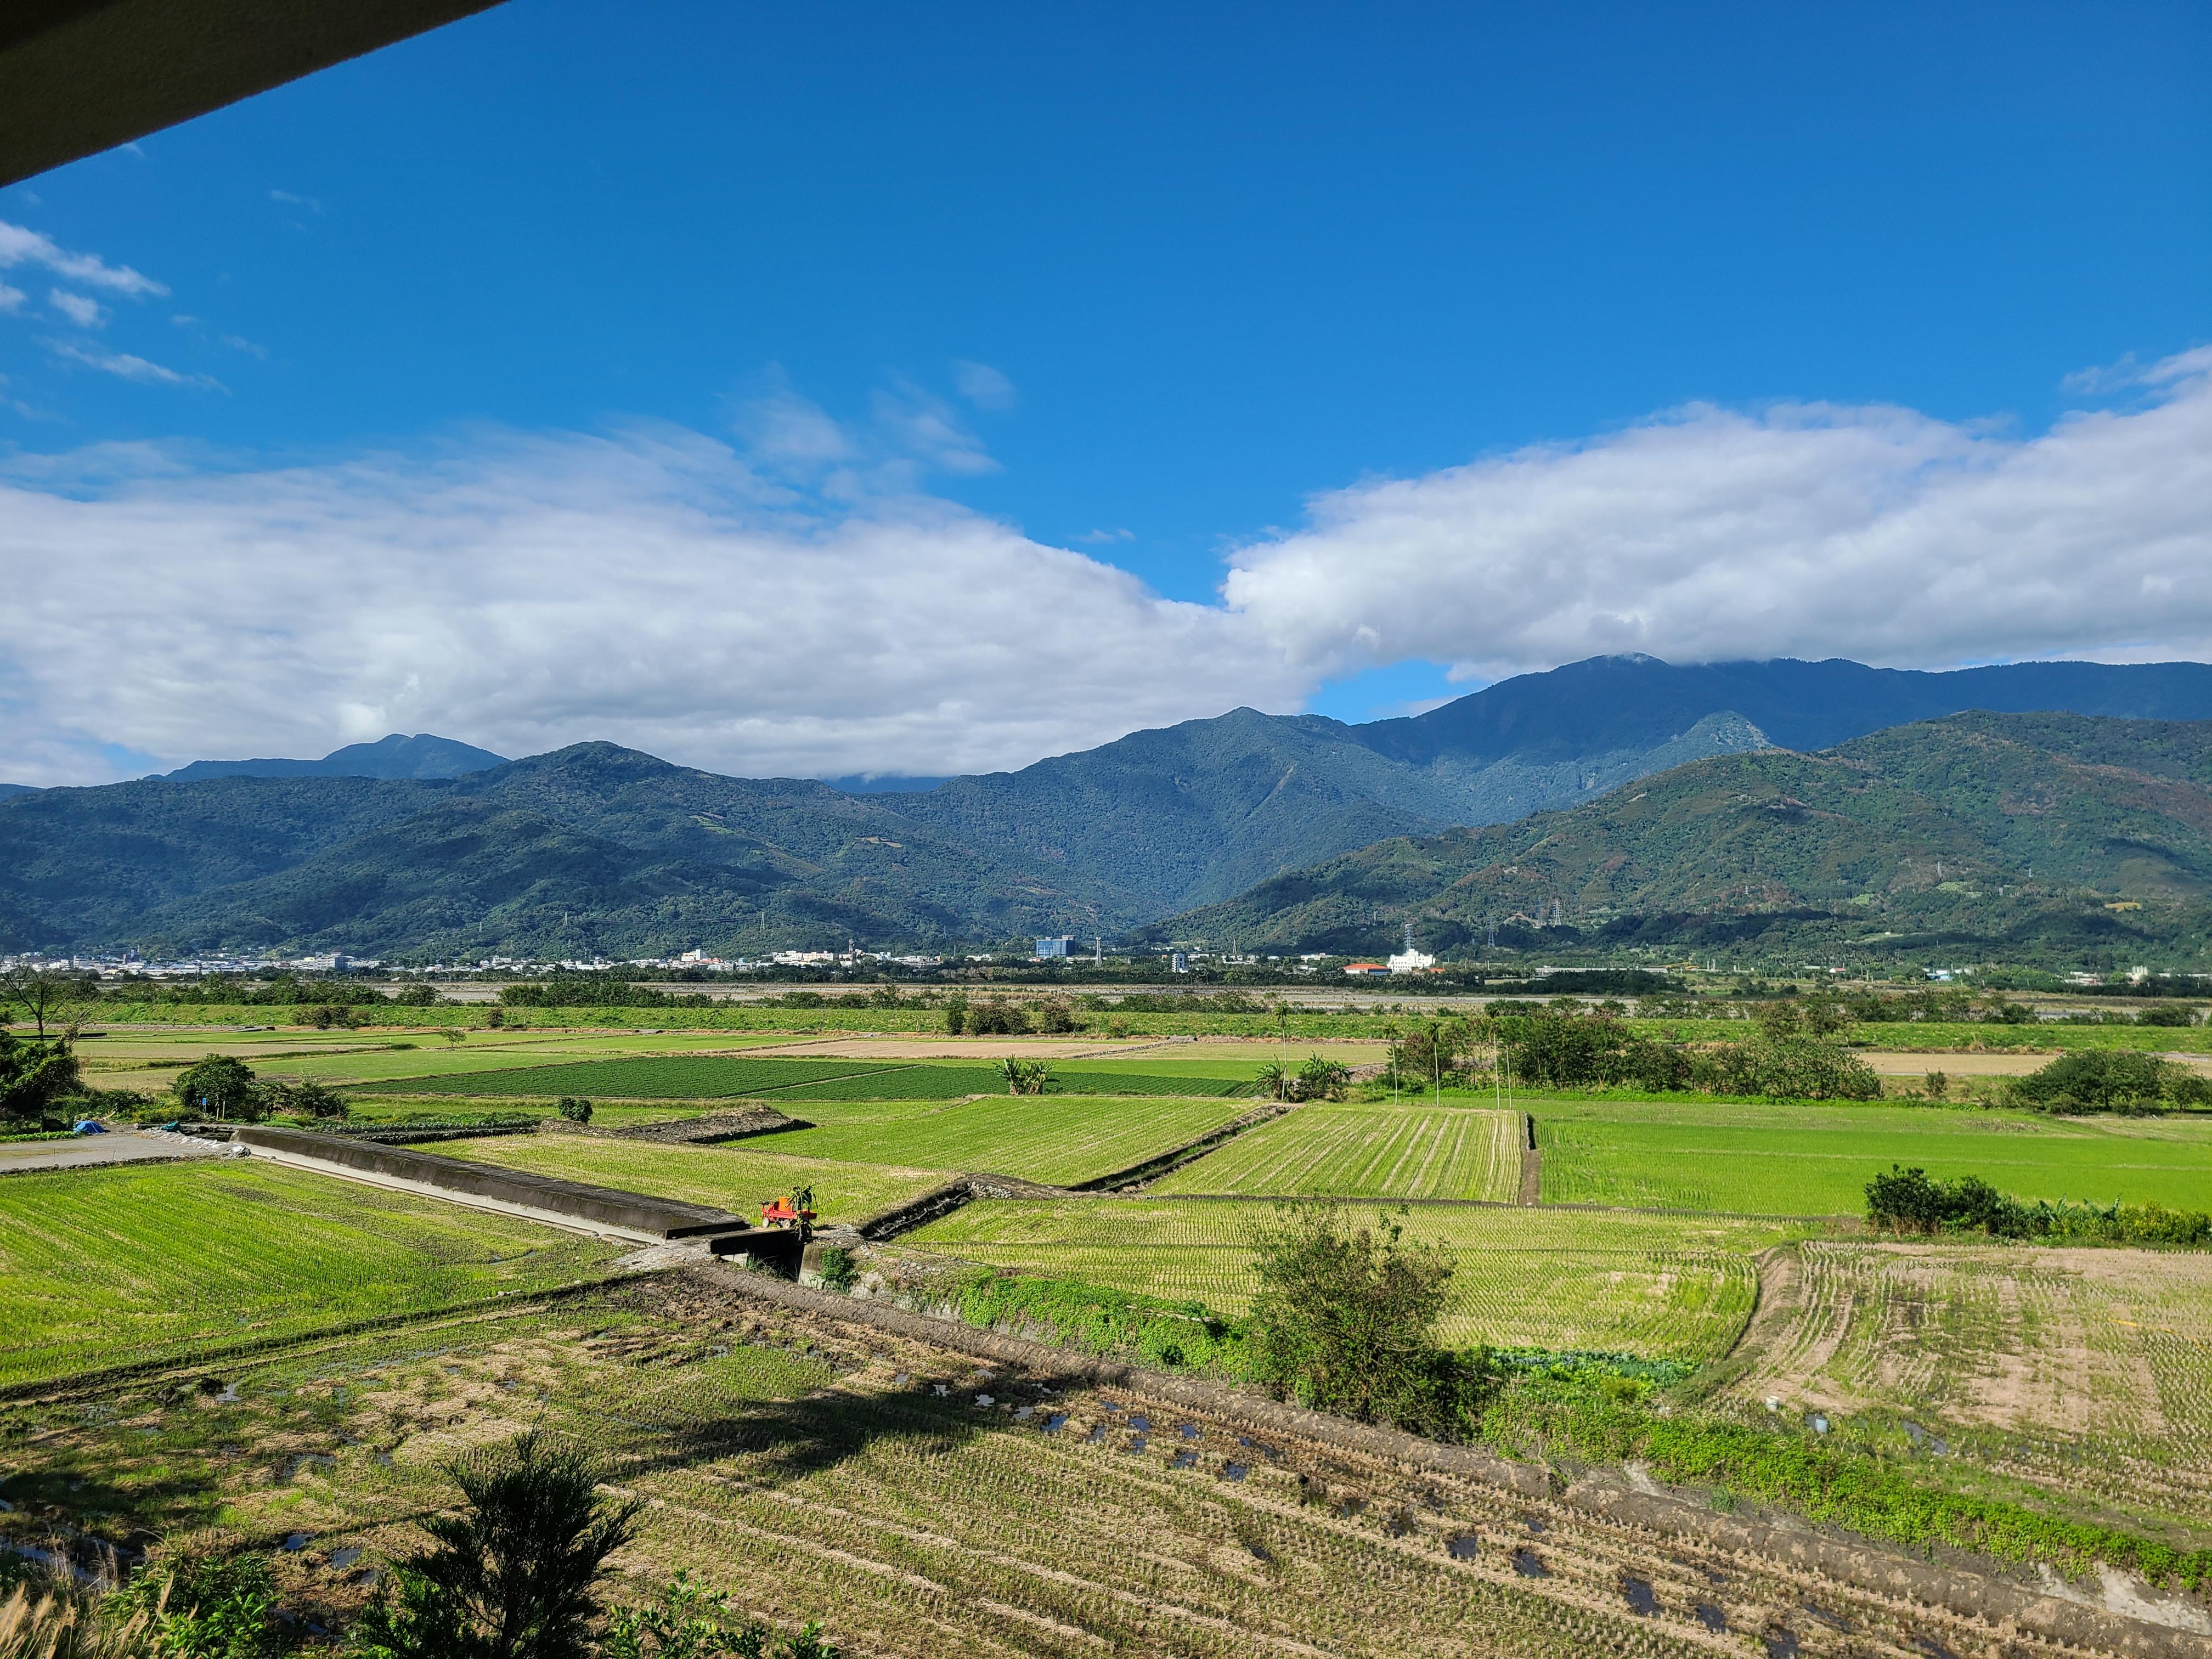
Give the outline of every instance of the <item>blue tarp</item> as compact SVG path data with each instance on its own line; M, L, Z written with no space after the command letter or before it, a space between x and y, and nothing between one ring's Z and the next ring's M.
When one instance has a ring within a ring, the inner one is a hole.
M74 1126L73 1133L79 1134L88 1134L106 1133L104 1125L91 1120L82 1120Z

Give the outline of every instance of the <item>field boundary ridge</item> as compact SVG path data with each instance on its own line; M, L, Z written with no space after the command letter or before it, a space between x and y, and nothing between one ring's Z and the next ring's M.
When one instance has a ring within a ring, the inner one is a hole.
M1121 1170L1071 1186L1065 1190L1076 1194L1100 1193L1129 1188L1159 1178L1207 1156L1248 1131L1295 1110L1294 1103L1274 1101L1243 1114L1202 1135Z
M228 1367L234 1363L384 1330L420 1325L427 1328L532 1310L535 1306L592 1294L632 1275L628 1269L611 1271L600 1277L518 1293L501 1291L432 1309L366 1317L286 1335L250 1339L227 1346L198 1347L187 1355L155 1358L0 1386L0 1402L40 1401L64 1399L151 1376L190 1376Z

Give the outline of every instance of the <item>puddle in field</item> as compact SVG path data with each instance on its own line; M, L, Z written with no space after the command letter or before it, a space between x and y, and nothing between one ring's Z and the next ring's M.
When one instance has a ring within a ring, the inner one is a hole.
M346 1547L333 1552L331 1556L329 1565L332 1570L341 1571L351 1569L365 1553L362 1547Z
M1654 1615L1660 1610L1653 1588L1648 1581L1636 1577L1626 1577L1621 1583L1622 1595L1631 1612L1640 1616Z
M1245 1479L1249 1472L1248 1465L1237 1462L1229 1462L1224 1466L1222 1473L1224 1479L1234 1481L1240 1481Z
M1802 1651L1799 1639L1794 1632L1783 1629L1768 1632L1764 1638L1765 1659L1797 1659Z
M1057 1434L1064 1429L1067 1420L1066 1413L1054 1413L1048 1417L1042 1426L1042 1431L1048 1434Z
M1148 1449L1146 1437L1140 1433L1133 1437L1129 1442L1122 1448L1124 1451L1135 1454L1142 1454Z
M1523 1577L1535 1578L1547 1578L1550 1576L1548 1569L1533 1550L1522 1546L1513 1553L1512 1564L1516 1573Z
M1920 1633L1912 1633L1905 1638L1907 1645L1927 1659L1958 1659L1953 1650L1934 1638Z
M1187 1422L1178 1425L1176 1431L1184 1440L1195 1440L1202 1437L1202 1430L1194 1424Z
M1725 1614L1719 1607L1712 1603L1700 1601L1694 1607L1694 1615L1701 1625L1710 1631L1724 1633L1729 1627Z
M1148 1415L1142 1413L1134 1413L1128 1418L1128 1427L1140 1433L1149 1432L1152 1426Z
M1189 1468L1197 1466L1198 1457L1195 1451L1186 1449L1176 1452L1171 1461L1171 1467L1176 1468Z
M1477 1559L1480 1552L1480 1540L1476 1535L1469 1534L1453 1537L1447 1544L1448 1553L1455 1559L1468 1560Z
M1100 1443L1106 1440L1109 1431L1107 1424L1101 1423L1093 1425L1086 1437L1090 1443Z
M1523 1525L1531 1534L1540 1535L1547 1530L1547 1524L1540 1517L1532 1515L1524 1514L1521 1518Z
M305 1549L313 1538L313 1534L302 1532L295 1532L287 1535L283 1546L284 1550L290 1553L297 1553Z

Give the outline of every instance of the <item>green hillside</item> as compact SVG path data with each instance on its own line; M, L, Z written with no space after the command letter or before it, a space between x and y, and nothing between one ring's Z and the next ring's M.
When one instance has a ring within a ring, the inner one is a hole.
M1705 759L1638 782L1582 807L1503 825L1389 841L1260 884L1232 902L1191 912L1153 930L1159 938L1235 939L1246 949L1370 951L1387 945L1407 920L1431 949L1488 941L1522 945L1823 945L1911 941L2006 946L2014 955L2096 944L2193 954L2204 941L2212 888L2212 724L2118 720L2075 715L1971 714L1877 732L1814 756L1775 750Z

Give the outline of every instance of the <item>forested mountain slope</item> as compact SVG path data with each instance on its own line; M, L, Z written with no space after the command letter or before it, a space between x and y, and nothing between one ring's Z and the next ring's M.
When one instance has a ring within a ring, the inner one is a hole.
M896 797L897 810L969 839L1089 873L1125 892L1133 914L1152 917L1226 898L1267 877L1395 836L1452 825L1500 823L1595 799L1627 782L1692 760L1768 746L1817 750L1890 726L1976 708L2212 720L2212 665L2030 663L1938 673L1788 660L1678 666L1643 656L1613 656L1510 679L1417 716L1354 726L1317 716L1273 716L1246 710L1149 732L1012 772L955 779L931 791Z
M687 944L761 950L800 942L999 938L1036 929L1102 897L1087 881L964 844L816 781L724 779L605 744L587 744L447 781L240 778L49 790L0 803L0 948L132 946L155 952L335 949L368 955L637 955Z
M1243 949L1375 950L1389 943L1408 920L1431 949L1487 940L1495 927L1504 942L1696 944L1793 938L1837 944L1917 939L2068 951L2096 941L2202 942L2212 889L2212 724L2118 720L2074 715L1970 714L1886 730L1813 756L1778 750L1696 761L1577 808L1502 825L1389 841L1261 884L1231 902L1190 912L1152 930L1157 937L1234 942Z

